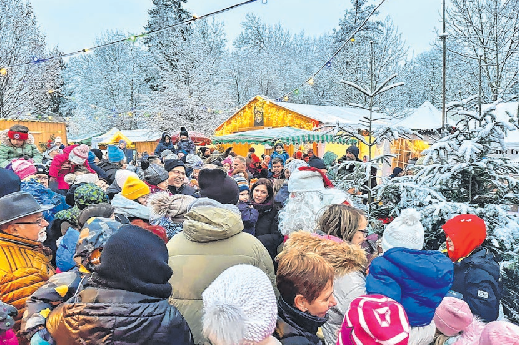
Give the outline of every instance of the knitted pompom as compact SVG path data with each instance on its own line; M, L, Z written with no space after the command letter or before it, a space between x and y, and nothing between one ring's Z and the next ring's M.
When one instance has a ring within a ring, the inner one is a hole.
M420 212L419 212L414 209L406 209L404 210L403 210L398 218L399 218L402 224L405 224L411 226L416 224L420 222L421 215Z
M222 302L216 302L205 306L203 321L203 327L204 335L217 345L238 345L242 343L246 335L246 324L247 318L241 307L233 304Z

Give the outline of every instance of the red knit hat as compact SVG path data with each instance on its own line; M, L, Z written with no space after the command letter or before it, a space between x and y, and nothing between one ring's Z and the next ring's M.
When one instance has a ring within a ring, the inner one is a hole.
M83 164L88 158L89 148L87 145L83 144L82 145L76 146L69 154L69 159L72 163L77 164Z
M397 302L389 298L382 295L366 295L359 297L352 301L346 314L339 335L337 345L379 345L383 344L402 345L407 345L409 340L410 326L404 308Z
M252 163L259 163L260 161L259 157L255 154L253 154L252 153L251 158Z
M483 243L487 236L486 227L484 220L475 215L467 214L459 215L447 221L442 227L445 233L453 242L454 250L448 250L448 257L454 262L469 255L472 251Z

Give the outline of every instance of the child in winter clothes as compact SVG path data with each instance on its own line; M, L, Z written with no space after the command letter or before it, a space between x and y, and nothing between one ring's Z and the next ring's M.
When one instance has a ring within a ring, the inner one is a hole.
M227 269L216 278L202 294L204 307L203 326L204 335L215 345L239 345L243 344L280 345L279 341L272 336L276 325L277 315L277 308L276 297L271 282L265 273L255 266L249 265L237 265Z
M237 182L239 189L240 193L238 205L241 215L244 226L244 232L248 233L254 236L256 224L258 220L259 215L259 211L252 206L249 202L249 187L247 182L245 178L238 176L233 179Z
M180 132L179 136L179 140L177 144L177 153L181 151L185 151L187 156L187 154L195 154L196 152L196 148L194 142L189 138L189 134L186 128L182 126Z
M495 321L499 314L499 307L502 291L502 285L499 265L491 252L487 249L481 246L486 238L486 226L483 220L475 215L466 214L454 217L443 225L443 229L446 235L447 251L449 257L454 264L454 282L451 290L454 292L453 296L463 299L470 307L473 314L480 317L485 322Z
M338 337L337 345L383 345L387 344L396 345L405 345L410 344L409 339L410 328L406 313L402 306L397 302L383 295L366 295L359 297L352 301L347 311L341 328Z
M434 321L437 328L440 333L436 340L435 345L478 345L481 334L485 326L485 324L472 314L467 303L462 300L452 297L445 297L442 302L435 311Z
M65 182L64 178L67 174L75 172L79 167L84 166L90 173L95 174L95 171L90 168L87 160L89 151L88 145L75 145L69 146L63 150L63 153L54 157L49 169L49 176L51 177L51 181L57 181L57 186L60 193L65 193L69 188L69 184Z
M333 292L334 269L324 258L317 254L309 252L304 252L294 249L286 252L279 258L276 283L280 294L278 301L278 321L275 336L283 345L323 345L322 341L316 334L318 330L327 320L327 314L329 309L337 304Z
M17 314L17 309L9 304L4 303L0 301L0 344L9 345L18 345L18 340L15 333L12 329L14 325L14 318Z
M91 218L81 231L77 244L74 257L76 268L67 272L54 275L27 300L27 311L24 315L21 329L23 334L29 339L48 339L49 335L45 327L48 315L56 307L67 300L74 295L83 277L93 270L99 262L100 253L106 242L110 236L119 230L121 224L113 220L105 218Z
M327 345L335 345L337 341L337 336L347 310L351 302L356 298L366 293L365 284L365 277L364 273L367 262L365 253L360 247L351 245L337 238L331 239L327 239L316 234L312 234L300 231L291 234L289 238L284 245L284 251L277 258L281 258L285 253L295 249L301 252L313 252L323 257L326 261L332 265L335 271L334 284L334 296L337 302L335 306L331 307L328 313L329 319L322 327L325 343Z
M141 219L145 221L149 221L150 215L150 211L148 207L146 207L147 203L147 199L150 192L149 186L138 178L133 176L129 176L126 181L122 189L121 193L115 195L111 202L111 204L114 208L117 220L124 224L127 224L135 219Z
M168 254L164 242L146 230L132 225L125 225L107 239L99 258L99 264L95 266L94 273L87 279L82 279L73 297L51 312L46 323L47 329L58 345L89 344L169 344L184 345L193 344L192 336L186 322L176 308L167 302L172 289L168 281L173 272L168 265Z
M269 165L269 169L272 169L273 160L279 157L282 161L284 166L286 162L289 157L288 153L285 151L282 143L276 143L274 147L274 151L270 157Z
M0 167L5 168L14 159L23 157L32 158L35 163L41 163L43 157L42 155L34 143L34 137L29 132L28 127L16 124L9 129L0 132Z
M420 213L412 209L406 209L385 229L382 240L383 255L376 258L372 261L366 281L366 290L368 294L382 294L402 304L407 314L411 328L409 344L416 345L427 345L434 339L435 327L432 321L436 309L451 287L453 279L453 264L441 252L422 250L424 243L424 229L420 222Z
M150 224L163 226L166 230L168 240L181 231L185 219L184 217L191 203L197 199L188 195L179 194L173 195L166 192L159 192L151 195L148 200L148 206L151 211L150 220Z
M175 155L176 151L173 143L171 140L171 136L168 132L164 132L155 150L154 149L154 154L157 156L161 156L162 152L166 150L168 150Z

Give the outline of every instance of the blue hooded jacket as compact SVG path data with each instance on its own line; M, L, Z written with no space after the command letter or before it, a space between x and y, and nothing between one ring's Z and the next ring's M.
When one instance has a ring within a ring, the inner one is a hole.
M70 207L66 202L65 196L57 193L37 182L31 179L31 180L21 182L21 191L26 192L30 194L37 200L39 204L46 205L51 204L55 206L51 209L43 212L43 216L47 222L51 223L57 213L63 210L69 209Z
M429 325L432 320L436 309L451 287L453 282L453 262L438 251L425 251L396 247L389 250L381 256L374 259L369 269L369 273L366 279L366 290L368 294L382 294L402 304L407 314L411 328Z

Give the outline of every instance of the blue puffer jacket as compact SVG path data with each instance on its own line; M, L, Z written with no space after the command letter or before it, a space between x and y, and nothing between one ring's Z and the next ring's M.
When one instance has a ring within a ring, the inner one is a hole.
M74 259L74 255L76 251L76 246L79 239L80 232L72 228L69 228L66 233L62 238L57 248L56 257L56 266L63 272L69 271L76 266Z
M366 281L366 290L368 294L381 294L393 299L402 304L407 314L411 327L419 327L428 325L432 320L436 309L449 290L453 282L453 262L438 251L423 251L404 248L392 248L372 261Z
M283 160L283 165L285 165L287 160L289 159L289 156L287 152L286 151L282 151L284 152L280 154L279 153L275 151L271 154L271 158L269 164L269 169L273 168L272 167L272 162L275 158L279 158Z
M491 252L485 248L481 247L476 249L468 256L462 260L454 264L454 281L452 287L452 291L462 294L462 298L469 306L473 314L477 315L485 322L491 322L496 320L499 315L499 306L502 295L502 282L500 278L500 270L499 265Z
M66 200L64 196L53 191L45 187L41 184L32 179L30 180L21 182L21 191L26 192L30 194L37 200L39 204L46 205L51 204L55 206L51 209L43 212L43 215L46 221L50 223L54 218L56 214L60 211L69 209L71 207L66 204Z

